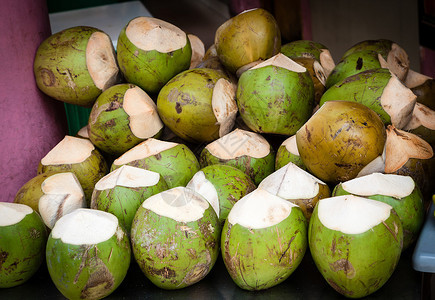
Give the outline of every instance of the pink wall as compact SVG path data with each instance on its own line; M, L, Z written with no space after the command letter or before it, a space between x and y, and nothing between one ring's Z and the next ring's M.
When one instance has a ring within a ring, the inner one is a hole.
M0 145L0 201L11 202L21 186L35 175L39 161L47 152L63 138L67 131L65 111L62 103L47 97L39 91L36 85L33 73L33 61L37 48L41 42L51 34L47 8L46 0L0 0L0 27L3 31L0 35Z

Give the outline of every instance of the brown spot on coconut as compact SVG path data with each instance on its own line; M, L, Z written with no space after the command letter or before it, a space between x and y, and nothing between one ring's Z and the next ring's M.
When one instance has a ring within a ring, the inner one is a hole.
M205 54L205 49L204 44L200 38L197 35L191 34L186 35L188 36L192 49L192 54L191 59L190 68L194 68L202 61Z

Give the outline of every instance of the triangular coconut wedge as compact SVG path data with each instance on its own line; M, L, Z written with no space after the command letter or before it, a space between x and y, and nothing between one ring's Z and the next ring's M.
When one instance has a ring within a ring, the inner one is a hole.
M220 208L219 199L217 191L215 187L205 176L204 172L200 170L195 174L189 182L186 187L193 190L203 196L210 204L212 206L218 217L220 216Z
M7 226L14 225L22 221L27 215L32 214L34 210L29 206L24 204L4 202L0 202L0 226Z
M406 78L409 71L409 63L410 65L408 54L400 46L395 43L393 43L386 59L386 61L382 55L382 54L378 53L378 58L382 68L386 68L392 71L401 81L405 81Z
M223 136L230 132L234 127L237 114L238 110L237 104L235 99L237 86L224 78L220 78L216 83L212 95L212 108L218 124L220 125L219 130L219 137Z
M296 137L296 135L293 135L285 140L282 144L287 150L290 153L297 156L300 156L297 146Z
M205 54L205 48L204 44L200 38L196 35L192 34L187 35L191 45L192 51L191 61L190 68L195 68L202 60Z
M160 178L160 174L147 170L140 168L133 167L128 165L122 165L121 167L111 172L107 175L100 179L95 186L95 189L102 191L103 190L111 189L117 186L120 186L132 188L147 187L155 185L159 182Z
M302 73L307 71L307 69L294 61L285 55L281 53L279 53L274 56L270 58L265 61L258 64L251 68L250 70L260 68L271 65L287 69L294 72Z
M417 72L411 69L410 69L404 82L407 87L412 89L423 84L428 80L432 79L432 78L423 74Z
M89 139L89 137L87 125L85 126L83 126L77 133L77 137L86 138L84 139Z
M320 63L323 68L325 74L327 78L332 71L335 67L335 63L329 50L327 49L321 49L319 59L320 57Z
M88 140L67 135L51 150L41 160L41 164L46 166L50 165L73 164L84 162L88 158L92 155L92 151L95 151L95 146Z
M403 129L404 130L412 130L422 126L431 130L435 130L435 111L422 104L418 103L416 103L412 114L412 117L410 121Z

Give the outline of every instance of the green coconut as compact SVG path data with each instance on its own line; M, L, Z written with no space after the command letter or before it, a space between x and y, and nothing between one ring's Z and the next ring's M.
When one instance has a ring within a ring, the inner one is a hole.
M224 66L231 72L235 74L237 70L252 63L265 60L279 53L281 46L281 37L278 24L272 14L260 7L255 9L247 10L233 17L226 21L216 30L215 35L214 43L218 57Z
M169 189L161 174L140 168L133 167L128 165L123 165L102 178L96 184L92 196L90 207L96 209L111 213L118 218L120 224L129 236L131 229L131 224L137 210L144 200L153 195Z
M299 153L307 169L316 177L323 181L336 184L341 181L346 181L355 178L363 168L383 152L386 139L386 132L383 122L377 114L366 106L357 102L343 101L328 101L296 132L296 140Z
M401 129L410 121L416 101L416 95L408 88L392 73L387 69L379 68L364 71L354 75L350 76L327 89L320 101L320 106L329 101L334 100L340 100L351 101L363 104L367 106L377 113L385 124L392 124L397 128Z
M275 170L277 170L291 162L296 165L301 169L306 170L306 167L303 162L299 154L298 147L297 149L296 135L292 135L292 136L284 140L277 150L275 160Z
M246 125L254 132L271 134L292 135L308 120L312 113L314 106L314 89L313 82L306 68L296 63L284 55L280 53L244 72L239 78L237 90L237 103L240 114Z
M384 202L392 206L401 220L403 229L403 250L407 249L410 245L414 243L418 237L425 217L425 212L423 202L423 197L419 188L410 176L405 176L392 174L372 173L372 174L360 177L338 184L333 191L332 196L337 196L350 194L375 200Z
M221 245L221 253L227 270L234 282L241 288L247 290L263 290L277 285L284 281L297 269L305 254L307 246L307 224L302 212L297 205L271 194L261 189L257 189L238 201L230 212L222 230Z
M36 53L34 63L34 75L38 88L46 94L53 98L64 102L87 107L91 107L98 96L106 89L115 84L120 82L120 74L113 45L110 36L96 28L84 26L77 26L60 31L52 35L43 41L39 46Z
M258 188L265 190L274 195L289 201L299 206L307 220L309 220L316 205L320 199L331 197L331 193L328 185L292 163L288 163L288 164L275 171L260 182Z
M157 109L160 116L165 125L173 132L186 141L199 143L212 141L226 134L233 129L234 124L237 113L237 105L235 99L236 88L223 73L217 70L204 68L195 68L183 72L177 75L168 82L161 90L157 99Z
M155 94L175 75L189 68L191 62L192 50L190 42L185 32L179 28L169 23L162 20L150 17L136 17L129 22L121 31L118 38L117 47L117 58L120 69L127 81L140 87L148 93Z
M403 229L400 219L392 207L385 203L351 195L346 195L322 199L318 203L310 220L308 234L309 248L315 264L327 283L339 293L350 298L361 298L373 293L381 288L393 274L401 255L403 239Z
M169 188L186 185L200 168L199 163L195 155L186 145L178 143L149 138L131 149L115 160L111 167L111 171L124 165L128 165L141 168L161 174L165 180Z
M189 182L186 187L192 189L203 196L210 204L214 209L219 219L221 225L223 225L230 211L236 202L249 193L253 191L256 187L251 178L242 171L234 167L227 165L220 165L216 164L207 166L199 170L192 178Z
M108 173L109 166L102 155L89 140L67 135L41 159L38 166L37 174L48 173L57 173L72 172L77 177L84 192L87 203L87 206L89 206L92 193L96 182Z
M314 88L314 106L318 105L322 96L326 89L325 86L327 76L324 69L320 63L314 59L306 57L300 57L298 58L292 58L293 61L297 63L306 68L313 82Z
M241 170L249 176L256 185L263 179L274 171L275 153L268 141L260 134L240 129L236 129L226 135L208 144L200 153L199 161L202 168L215 164L223 164L232 166Z
M138 210L133 220L131 232L132 249L137 263L147 278L154 284L160 288L167 289L180 289L191 285L203 279L210 271L216 262L219 252L220 227L218 217L212 207L201 195L190 189L182 187L177 187L152 196L144 201Z
M0 202L0 288L7 288L21 285L31 278L38 270L44 261L45 249L48 234L45 226L40 216L30 206L17 203Z
M434 79L430 77L412 70L409 70L408 74L405 81L405 85L410 88L417 97L417 102L422 104L428 107L433 110L435 110L435 83Z
M164 126L158 114L156 105L150 97L139 87L132 84L125 83L116 85L108 89L99 96L96 101L91 110L88 122L88 130L89 138L94 145L106 153L113 155L120 155L146 139L152 137L158 138L160 135Z

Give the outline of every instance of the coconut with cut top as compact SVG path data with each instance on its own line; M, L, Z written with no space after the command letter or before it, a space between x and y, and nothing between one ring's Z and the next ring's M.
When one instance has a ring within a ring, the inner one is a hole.
M326 198L332 196L328 185L291 162L286 165L278 169L261 181L258 187L267 191L272 194L289 201L299 206L307 219L309 220L315 206L320 199Z
M203 68L194 68L183 72L177 75L168 82L160 91L157 100L157 109L160 116L165 125L184 140L195 143L208 142L212 141L226 134L233 129L237 113L237 105L235 99L236 87L231 83L226 75L218 70Z
M160 136L164 126L158 114L156 105L146 92L139 87L132 84L124 83L113 86L101 94L97 99L91 110L87 126L88 130L89 138L94 145L106 153L113 155L118 156L125 152L146 139L152 137L158 138Z
M152 196L143 202L139 208L133 220L131 232L131 239L134 256L139 266L148 279L157 286L164 289L180 289L191 285L203 279L210 271L215 263L219 253L220 226L218 217L212 207L205 198L193 190L183 187L176 187Z
M301 169L306 170L306 167L303 162L299 154L297 146L296 135L293 135L288 138L284 140L278 148L276 153L275 162L275 170L277 170L291 162L296 165Z
M156 94L173 76L189 68L191 62L192 50L188 36L183 30L172 24L156 18L140 16L130 20L126 26L122 29L119 35L117 45L117 58L120 69L127 81L140 87L148 93Z
M370 108L377 113L385 124L392 124L397 128L401 129L409 123L416 101L416 95L400 81L398 77L389 70L384 68L378 68L364 71L348 77L332 86L324 93L320 101L320 107L328 101L341 100L356 102L363 104Z
M64 297L71 299L101 299L112 293L121 283L125 277L130 266L131 254L130 243L127 235L123 228L119 226L118 219L110 213L86 208L80 208L64 216L57 221L48 238L46 249L46 261L49 274L56 287Z
M38 270L44 261L45 251L45 247L47 240L47 229L38 213L29 206L24 204L4 202L0 202L0 288L5 288L17 286L22 284L29 280Z
M76 26L61 31L50 36L41 43L37 50L34 62L34 74L38 88L46 94L53 98L64 102L87 107L91 107L98 96L105 90L111 86L120 82L121 78L116 58L115 50L110 37L104 32L96 28L87 26Z
M308 120L312 113L314 106L314 88L312 79L306 69L279 52L278 54L244 72L239 79L237 89L237 103L240 114L244 122L252 131L262 133L288 135L292 135Z
M315 208L309 224L308 233L309 248L317 268L329 285L339 293L350 298L361 298L373 293L382 287L392 275L401 256L403 239L403 228L399 217L392 206L382 202L352 195L345 195L327 198L320 200Z
M192 178L189 182L186 187L192 189L203 196L211 205L214 209L219 218L220 224L223 225L231 209L237 201L249 193L253 191L256 187L251 178L242 171L237 168L227 165L214 164L205 167L199 170Z
M284 281L295 271L304 257L307 246L307 227L306 220L300 208L296 205L262 189L257 189L235 203L229 214L222 230L221 245L221 253L227 270L233 280L240 288L248 290L263 290L274 286Z
M107 174L109 168L104 158L98 149L94 146L90 140L66 135L63 139L50 150L40 161L37 170L38 174L47 173L57 173L72 172L77 177L84 192L88 207L89 205L93 189L97 181Z
M263 179L274 171L275 153L268 141L260 134L240 129L236 129L226 135L210 143L201 151L199 161L202 168L214 164L223 164L235 167L246 173L253 181L257 185Z
M169 188L180 186L185 186L200 168L199 163L195 155L186 145L174 142L164 141L152 138L149 138L131 149L113 161L111 171L124 165L128 165L141 168L161 174L165 180Z
M130 234L131 224L137 210L144 200L153 195L168 189L167 185L161 174L151 171L127 165L123 165L102 178L96 184L92 196L90 207L96 209L108 212L114 214L118 219L120 224L126 231L128 235Z
M313 82L314 90L314 106L318 105L322 96L326 89L325 87L326 81L327 76L325 71L321 64L316 60L311 58L305 57L297 57L291 59L299 64L305 68L306 68Z

